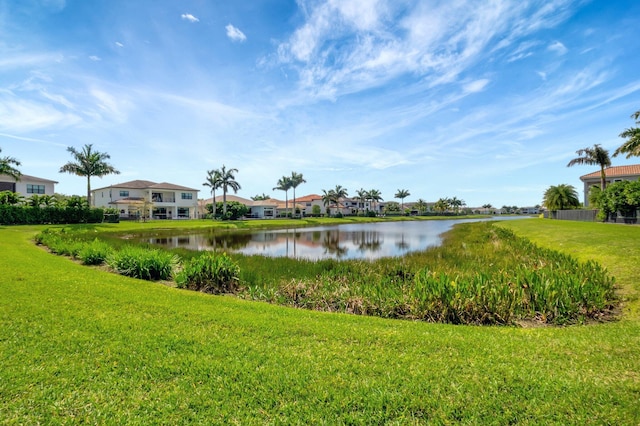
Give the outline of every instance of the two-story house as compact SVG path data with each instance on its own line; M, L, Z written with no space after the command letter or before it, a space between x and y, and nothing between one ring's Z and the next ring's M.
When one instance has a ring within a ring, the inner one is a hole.
M28 198L35 194L38 195L54 195L55 191L55 186L58 182L56 181L40 178L28 175L22 174L17 182L13 177L6 175L0 175L0 191L9 191L17 193Z
M640 177L640 164L633 165L617 166L605 168L606 184L608 184L625 180L638 180ZM590 187L594 185L600 186L601 182L600 181L601 175L600 170L592 173L581 176L580 178L584 185L584 205L588 207L588 199Z
M92 201L95 207L113 207L117 208L122 218L135 217L142 215L156 219L171 219L196 218L198 206L198 190L170 183L159 183L143 180L135 180L92 190Z

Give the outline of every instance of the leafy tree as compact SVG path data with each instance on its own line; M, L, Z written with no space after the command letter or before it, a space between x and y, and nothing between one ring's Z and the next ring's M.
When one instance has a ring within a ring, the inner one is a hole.
M362 188L360 190L356 191L358 201L361 203L362 203L362 210L364 213L364 208L365 204L368 199L368 192Z
M213 215L218 215L218 217L224 220L237 220L245 216L249 212L249 208L245 205L239 202L235 201L229 201L227 204L227 209L226 213L222 212L224 208L221 202L216 202L211 204L207 204L206 207L207 211ZM218 204L216 206L212 204Z
M74 174L78 176L85 176L87 179L87 203L91 207L91 187L90 180L92 176L101 177L110 174L119 174L119 171L105 161L111 157L108 154L95 151L92 148L92 144L86 144L80 152L73 147L68 147L67 150L74 158L76 162L69 162L60 168L59 172Z
M327 190L323 189L322 192L323 192L322 199L324 205L326 209L328 215L330 215L330 209L331 203L333 203L335 199L335 194L333 189L327 191Z
M340 185L336 185L335 189L333 190L334 198L338 211L339 212L340 212L339 207L339 203L340 199L346 198L348 195L348 190Z
M482 208L489 209L493 208L492 204L488 203L481 206L484 207Z
M291 178L287 176L283 176L282 178L278 180L277 184L278 185L272 189L275 190L281 190L285 192L285 208L287 216L288 216L288 190L292 188L292 185Z
M223 191L223 218L226 218L227 214L227 206L226 195L229 188L230 188L236 193L241 187L239 183L235 179L235 173L238 173L238 169L234 168L226 169L224 164L220 170L220 186Z
M603 190L606 189L606 177L605 168L611 166L611 162L608 151L600 146L599 144L595 144L593 147L589 147L576 151L579 157L573 159L566 165L569 167L576 165L596 165L600 166L601 172L601 184L600 186Z
M631 127L622 132L619 136L628 139L613 153L614 158L620 154L626 154L626 158L630 158L632 156L640 156L640 127ZM636 125L640 125L640 110L634 113L631 117L636 120Z
M291 187L293 190L293 208L295 212L296 206L296 198L295 191L297 187L298 186L303 183L306 183L306 180L304 180L303 175L292 170L291 177L289 178Z
M384 208L385 212L385 213L389 214L390 213L397 213L401 212L401 208L400 203L394 202L395 201L391 201L387 203L386 204Z
M22 202L23 198L21 195L12 191L4 191L0 192L0 205L16 205Z
M596 208L601 208L601 205L603 192L598 185L592 185L589 189L588 198L589 202L589 206L590 205Z
M606 215L618 213L625 217L634 217L638 208L640 208L640 180L635 181L622 181L613 183L602 192L600 200L600 206Z
M215 219L216 213L215 208L216 210L215 190L220 188L221 184L221 173L219 169L207 170L207 176L203 186L207 186L211 188L210 189L212 195L212 199L213 211L212 218Z
M572 185L564 184L554 186L550 186L545 192L543 198L543 204L547 209L552 211L570 209L575 208L580 206L580 203L576 189Z
M454 196L453 198L449 199L448 198L449 205L454 209L456 216L459 212L461 207L465 205L465 201L461 200Z
M446 212L450 207L450 200L447 198L439 198L434 205L434 209L442 213Z
M398 189L394 197L401 200L401 211L404 211L404 199L409 196L410 196L410 192L408 190L404 189Z
M16 181L20 180L21 173L15 166L20 166L21 164L17 159L10 157L6 156L4 157L0 157L0 175L4 174L10 176ZM2 151L0 148L0 152Z

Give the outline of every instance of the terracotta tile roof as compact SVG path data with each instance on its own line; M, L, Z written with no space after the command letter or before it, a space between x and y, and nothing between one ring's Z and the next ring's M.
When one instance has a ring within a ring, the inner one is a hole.
M607 177L633 176L640 176L640 163L635 165L617 166L610 167L605 169L605 173ZM584 175L580 177L581 180L590 179L600 178L600 171L598 171Z
M301 202L311 202L315 200L322 200L322 196L321 195L313 194L309 194L311 195L301 196L297 196L295 200L296 200L296 203Z

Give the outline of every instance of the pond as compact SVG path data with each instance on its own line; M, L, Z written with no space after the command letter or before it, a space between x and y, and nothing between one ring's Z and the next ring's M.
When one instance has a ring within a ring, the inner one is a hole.
M260 255L272 257L287 257L299 259L317 260L330 258L337 259L363 259L372 260L380 258L402 256L410 252L421 251L441 244L441 235L458 223L492 220L507 220L521 218L509 216L496 218L444 220L382 222L345 224L311 227L242 231L231 231L212 228L202 232L168 236L135 238L139 241L170 248L183 248L191 250L216 250L241 253L247 255Z

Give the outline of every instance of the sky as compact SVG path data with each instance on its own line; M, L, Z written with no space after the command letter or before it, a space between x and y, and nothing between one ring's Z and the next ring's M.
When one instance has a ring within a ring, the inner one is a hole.
M0 0L0 155L19 159L21 173L57 181L56 193L86 195L86 178L58 173L61 166L73 159L66 148L88 145L111 156L109 162L122 173L92 179L93 189L137 179L171 183L201 190L199 198L208 198L210 190L202 185L209 170L224 166L238 169L239 196L249 198L260 193L284 200L284 192L272 190L282 176L301 172L307 182L296 188L297 197L341 186L354 196L360 188L380 190L385 201L392 201L399 188L411 192L404 202L456 196L471 207L485 204L527 206L540 204L544 190L552 185L572 184L583 198L580 176L598 170L592 166L566 167L578 149L600 144L612 153L624 141L617 135L636 124L630 116L640 109L640 3L636 0L328 0L258 0L236 1L190 0ZM638 164L640 158L613 157L613 165Z

